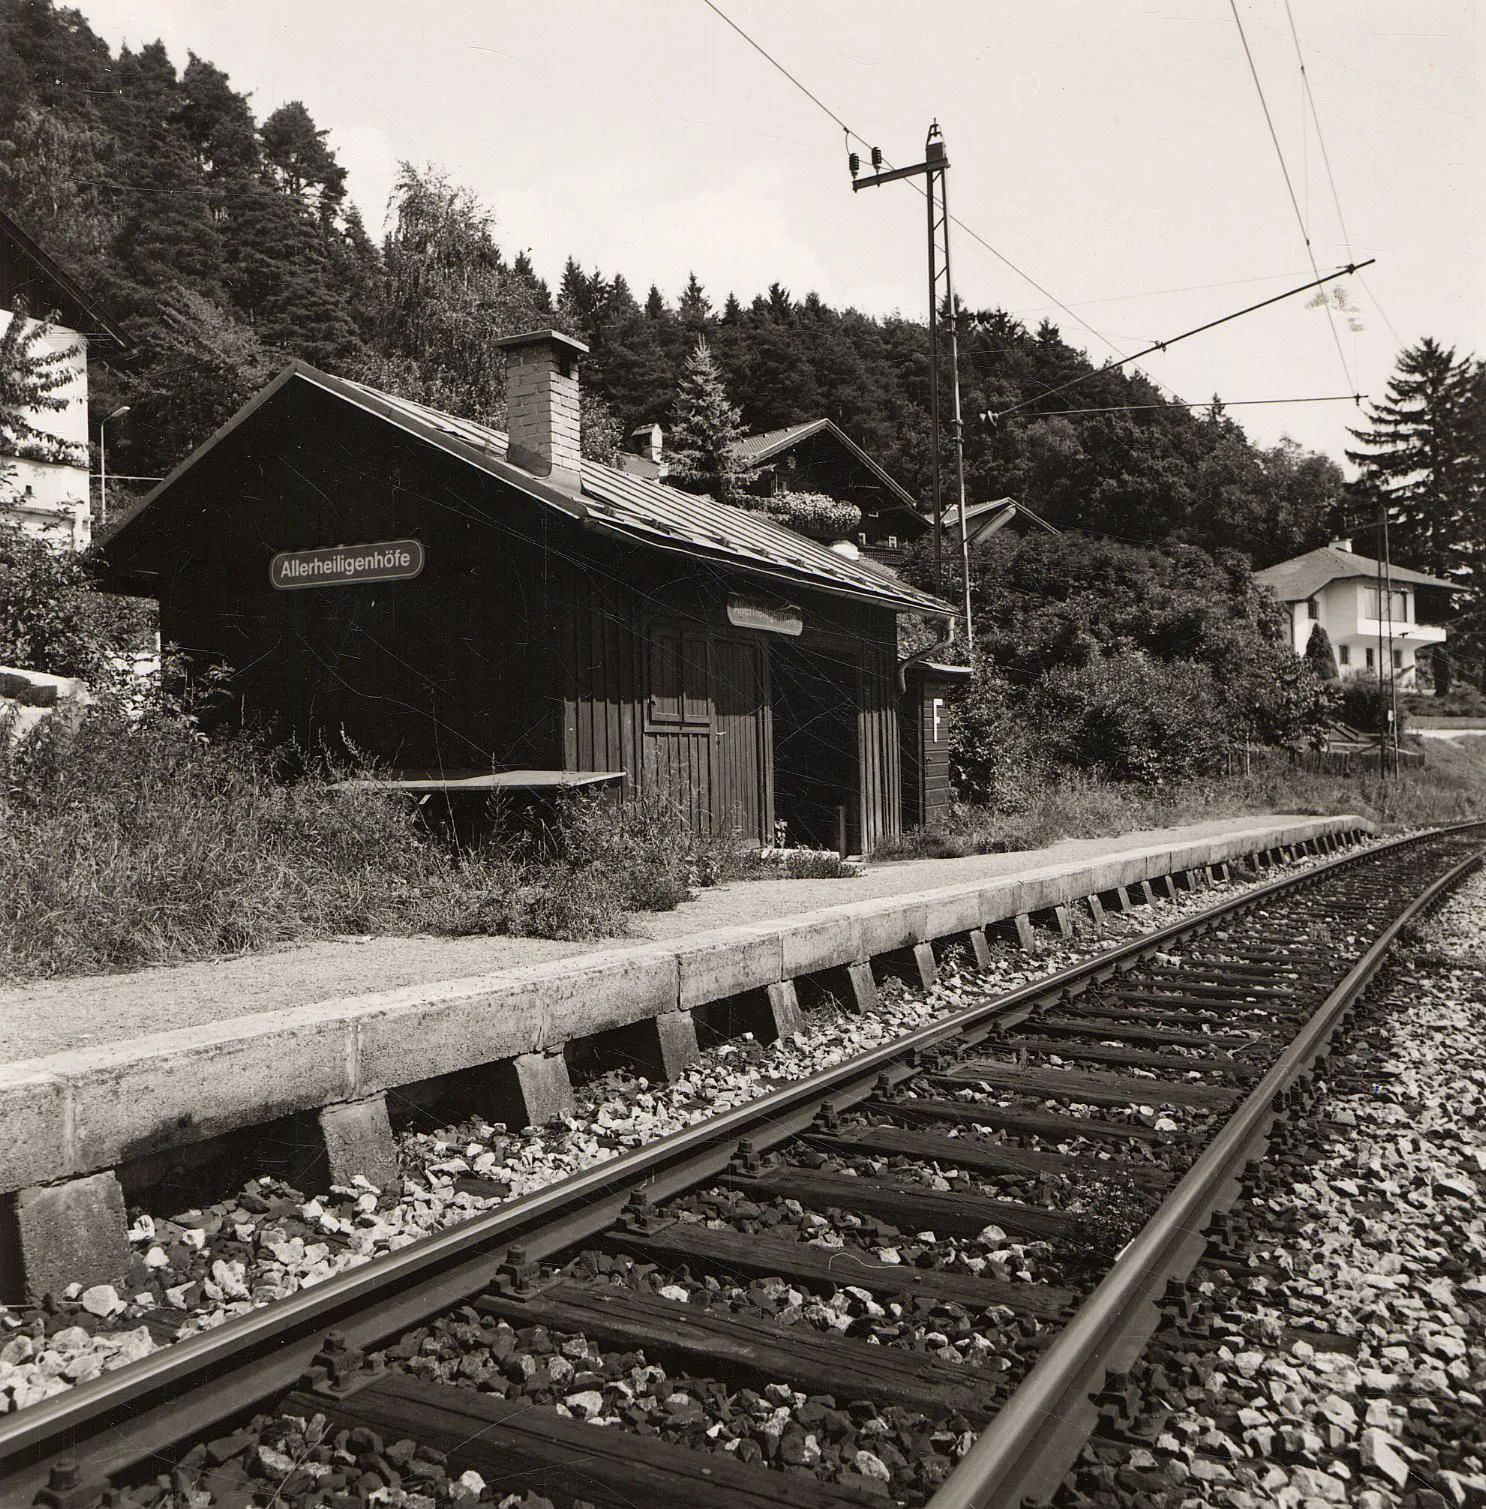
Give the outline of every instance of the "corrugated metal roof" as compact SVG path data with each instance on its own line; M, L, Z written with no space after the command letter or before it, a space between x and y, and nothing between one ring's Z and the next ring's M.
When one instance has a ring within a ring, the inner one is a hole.
M738 458L748 465L761 465L794 445L818 433L828 433L874 475L880 483L898 498L900 505L918 515L918 510L911 494L891 476L832 420L824 417L743 438L737 446Z
M1256 572L1255 579L1272 590L1281 601L1290 602L1308 599L1332 581L1351 578L1377 579L1381 567L1375 559L1327 545ZM1389 569L1394 583L1460 590L1459 584L1393 564Z
M803 439L827 426L830 422L823 418L744 437L737 445L739 458L751 463L761 462L799 440Z
M495 429L295 362L165 479L121 527L116 538L127 535L188 469L283 387L296 379L307 381L489 473L589 525L649 547L674 550L791 585L867 601L899 611L949 618L955 612L950 604L824 546L763 515L640 478L588 460L581 462L581 491L577 496L548 478L536 477L507 461L507 436Z

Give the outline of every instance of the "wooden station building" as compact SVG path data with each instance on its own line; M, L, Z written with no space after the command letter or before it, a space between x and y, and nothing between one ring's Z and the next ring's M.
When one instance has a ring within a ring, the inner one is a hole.
M850 558L762 516L580 458L578 342L550 330L507 339L508 435L295 362L164 480L103 547L113 588L158 599L162 637L195 661L229 666L236 709L309 743L345 736L415 790L556 787L623 782L629 794L678 802L696 827L771 843L779 819L793 842L867 854L904 824L897 615L950 619L953 609L869 560Z

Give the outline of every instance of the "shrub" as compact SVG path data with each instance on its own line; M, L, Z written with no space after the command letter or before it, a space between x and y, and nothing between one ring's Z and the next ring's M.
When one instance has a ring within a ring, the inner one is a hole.
M54 549L9 522L0 522L0 664L86 680L96 692L128 681L127 660L130 651L139 646L149 621L149 610L141 603L97 591L86 558Z
M1348 679L1342 686L1340 716L1345 723L1361 732L1372 735L1386 732L1388 726L1387 715L1394 700L1387 686L1381 687L1376 679L1365 675ZM1397 707L1398 732L1401 737L1407 727L1407 714L1403 699L1399 698Z
M1222 762L1226 743L1224 705L1209 671L1187 662L1156 663L1140 651L1126 650L1042 677L1026 699L1028 725L1038 729L1052 758L1064 765L1097 772L1107 778L1153 783L1212 771Z
M859 506L821 493L801 491L781 491L759 500L757 505L761 511L800 532L811 535L825 535L834 539L852 536L861 525L862 511Z
M1317 621L1312 627L1305 649L1305 659L1323 680L1330 682L1339 681L1339 672L1329 635L1323 625Z

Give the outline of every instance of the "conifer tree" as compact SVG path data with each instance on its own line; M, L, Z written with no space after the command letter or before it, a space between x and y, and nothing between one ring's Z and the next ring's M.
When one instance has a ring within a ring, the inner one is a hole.
M1427 337L1401 354L1382 401L1368 405L1368 428L1349 431L1361 445L1346 454L1361 469L1357 489L1362 499L1379 498L1387 505L1395 559L1439 575L1460 571L1486 552L1482 497L1486 461L1473 428L1479 421L1472 408L1479 403L1480 380L1478 364Z
M1306 646L1304 657L1322 679L1331 682L1339 680L1339 672L1329 635L1323 625L1318 622L1313 625Z
M668 450L672 479L687 490L708 493L721 500L732 502L754 472L739 460L738 447L745 434L739 409L730 404L720 371L704 338L699 337L685 364L677 393Z

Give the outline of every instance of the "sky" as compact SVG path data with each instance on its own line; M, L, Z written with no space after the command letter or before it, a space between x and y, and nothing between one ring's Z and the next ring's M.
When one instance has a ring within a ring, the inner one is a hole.
M925 315L927 288L924 202L909 182L852 194L842 123L898 165L920 161L928 123L937 118L948 148L953 272L962 307L1008 309L1033 328L1047 317L1097 362L1124 356L1310 280L1367 257L1377 264L1340 282L1345 309L1310 307L1305 293L1144 358L1137 366L1180 399L1228 401L1383 393L1400 349L1425 337L1486 357L1486 137L1483 133L1486 4L1468 0L1128 0L715 0L721 10L796 79L792 83L703 0L77 0L81 11L113 46L162 39L180 67L190 50L223 68L262 118L285 101L302 99L349 171L351 195L376 234L400 161L438 165L487 204L506 252L526 251L554 284L567 257L675 299L693 270L718 306L731 290L746 301L773 282L872 314ZM1362 413L1352 401L1234 407L1231 414L1264 446L1286 435L1339 460Z

